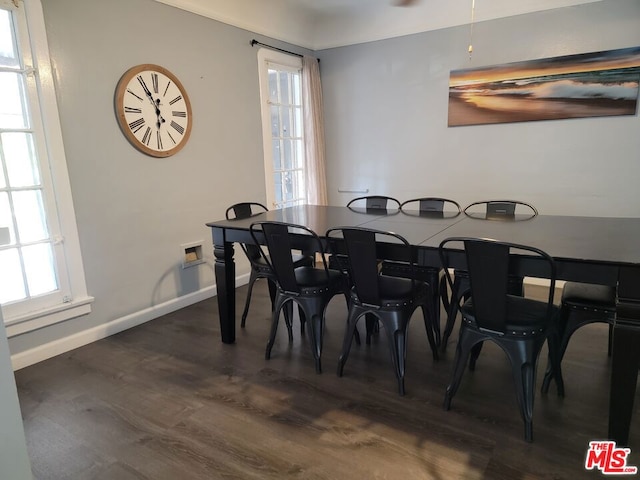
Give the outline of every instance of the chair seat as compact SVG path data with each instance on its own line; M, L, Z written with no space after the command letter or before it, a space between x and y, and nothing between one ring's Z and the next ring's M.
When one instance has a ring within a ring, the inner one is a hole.
M305 266L311 266L313 263L313 257L297 254L292 254L292 259L294 267ZM265 259L261 256L254 260L254 266L260 271L266 273L271 273L271 268ZM267 258L271 259L267 255Z
M378 283L380 298L380 307L397 307L404 303L406 304L419 303L427 297L428 293L428 286L425 282L396 277L390 277L382 275L378 277ZM352 299L358 303L362 303L353 289L351 293Z
M578 308L598 310L603 310L615 312L615 288L608 286L571 282L567 282L563 288L562 299L563 304L573 308Z
M549 323L547 315L547 303L527 298L511 295L507 295L507 322L505 325L505 331L506 335L515 336L528 336L544 334ZM464 303L461 309L463 316L463 320L469 324L475 326L475 315L473 307L473 300L471 298ZM554 315L558 314L559 308L554 306Z
M342 272L330 269L326 271L323 269L306 266L295 268L295 276L296 284L301 288L301 294L317 293L318 289L327 288L336 291L342 289L344 278Z

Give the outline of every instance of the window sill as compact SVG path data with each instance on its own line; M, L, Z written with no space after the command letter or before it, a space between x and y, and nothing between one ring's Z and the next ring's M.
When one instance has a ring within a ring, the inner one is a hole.
M26 333L90 313L91 311L91 304L94 300L94 297L87 296L61 305L11 318L5 320L6 333L8 338Z

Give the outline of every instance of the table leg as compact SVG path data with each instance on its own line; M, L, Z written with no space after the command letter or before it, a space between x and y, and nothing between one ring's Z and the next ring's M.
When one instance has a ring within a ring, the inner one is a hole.
M620 270L616 311L616 317L613 330L612 359L612 371L610 391L609 416L609 439L614 440L619 445L627 445L629 434L640 361L640 269L632 267L627 267Z
M628 441L639 367L640 363L640 327L614 326L611 384L609 414L609 439L616 441L617 446L626 446Z
M220 327L222 343L235 343L235 263L233 258L234 252L233 243L224 241L224 230L213 228L214 255L215 259L214 270L215 274Z

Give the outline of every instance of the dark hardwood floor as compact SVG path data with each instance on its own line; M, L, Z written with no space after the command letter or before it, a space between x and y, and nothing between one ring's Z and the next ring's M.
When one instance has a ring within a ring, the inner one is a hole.
M245 331L238 328L236 345L221 344L215 298L16 372L16 376L32 468L36 479L171 479L510 479L574 479L601 477L600 473L583 469L588 441L605 438L607 430L609 363L606 352L607 326L593 324L575 333L564 361L566 399L557 398L554 385L547 396L536 393L533 444L525 443L508 360L495 345L485 345L475 372L467 372L448 413L441 408L455 349L455 339L439 362L433 362L421 318L416 315L411 324L405 397L398 396L384 335L377 337L370 346L354 346L342 379L334 374L347 310L343 298L336 297L328 309L322 375L316 375L307 339L300 336L296 319L293 345L289 345L283 325L269 362L263 358L270 320L266 283L257 282ZM628 464L640 466L640 401L637 397L630 442L632 451ZM544 350L537 377L539 385L547 362ZM238 313L244 302L246 287L238 289Z

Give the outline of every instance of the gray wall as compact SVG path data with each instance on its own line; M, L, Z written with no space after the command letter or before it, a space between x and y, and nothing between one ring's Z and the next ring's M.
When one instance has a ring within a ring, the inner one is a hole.
M339 189L369 189L369 193L389 194L404 200L415 196L436 195L456 199L462 204L490 198L513 198L528 201L537 206L541 213L616 216L640 216L640 122L638 116L561 120L447 128L449 70L635 46L640 45L640 0L607 0L601 2L479 23L474 26L472 60L468 55L469 27L446 29L377 42L320 51L325 110L326 136L328 155L328 183L330 203L340 205L355 195L337 193Z

